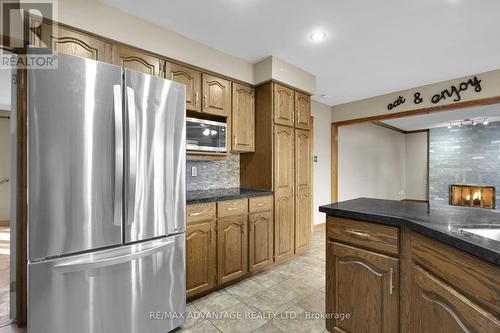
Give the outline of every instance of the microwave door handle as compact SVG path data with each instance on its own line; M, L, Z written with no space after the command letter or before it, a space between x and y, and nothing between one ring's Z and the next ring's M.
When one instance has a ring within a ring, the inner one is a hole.
M114 115L115 151L115 169L114 192L114 219L113 224L120 227L122 223L122 212L123 168L123 130L122 107L122 86L118 84L113 86L114 110Z
M127 98L128 132L128 173L127 202L127 224L132 224L135 216L135 202L136 188L137 166L137 128L136 119L135 96L134 91L131 87L127 87Z

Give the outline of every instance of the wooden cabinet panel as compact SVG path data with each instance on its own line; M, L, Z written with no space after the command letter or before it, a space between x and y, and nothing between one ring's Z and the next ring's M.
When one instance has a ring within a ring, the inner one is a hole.
M255 124L254 89L237 83L232 83L232 150L242 152L253 152L255 149Z
M217 222L217 249L218 267L217 272L218 280L218 284L223 284L243 276L248 272L248 254L247 215L219 219Z
M164 61L154 56L138 50L123 46L117 45L113 45L113 62L115 65L145 73L146 74L163 77L164 76L163 69L163 65Z
M275 126L274 133L274 175L275 207L275 259L278 262L294 254L294 132L293 128L281 126Z
M53 51L80 57L111 63L111 45L97 38L56 25L52 30L52 23L43 22L39 27L35 40L31 41L31 44L38 47L50 47ZM37 20L35 17L33 20Z
M209 114L226 117L230 116L231 100L231 85L230 81L211 75L203 73L202 77L203 87L203 99L202 112Z
M274 123L282 125L290 126L294 126L294 92L291 88L284 87L278 84L274 84Z
M187 224L199 221L208 220L212 220L216 218L216 204L212 202L211 203L207 203L195 204L187 205L186 211L187 217Z
M165 68L166 78L173 81L184 84L186 87L186 109L192 111L201 112L201 72L190 68L172 63L167 62Z
M215 220L209 220L195 224L187 225L186 232L186 283L187 297L190 297L213 288L216 282L216 239Z
M310 243L311 227L311 205L312 207L311 196L311 140L309 131L301 130L296 129L295 132L295 189L296 193L295 198L295 253L301 253L308 249Z
M273 263L273 216L272 211L262 213L256 213L249 216L249 271L252 272L264 268Z
M416 317L414 321L418 326L415 332L430 332L437 333L460 332L482 332L487 333L500 332L500 320L492 314L486 311L448 285L420 267L414 266L416 285L417 285L414 305L411 314Z
M265 196L261 197L257 197L249 198L249 212L252 213L271 211L273 208L273 196Z
M217 205L217 214L218 218L222 218L231 216L246 215L248 212L248 199L244 198L244 199L231 200L218 202Z
M295 92L295 127L297 128L309 130L310 128L310 96L299 92Z
M392 254L398 254L399 250L399 231L397 227L383 225L376 223L371 223L337 217L328 216L327 236L331 238L355 245Z
M399 319L398 309L399 297L398 279L399 275L399 260L387 256L334 242L328 241L327 246L327 273L328 279L326 289L326 313L351 313L350 320L341 320L327 319L327 329L331 332L398 332Z

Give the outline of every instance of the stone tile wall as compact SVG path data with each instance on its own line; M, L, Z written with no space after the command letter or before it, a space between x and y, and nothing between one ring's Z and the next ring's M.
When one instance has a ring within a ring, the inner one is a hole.
M187 191L221 188L230 188L239 187L240 183L240 163L239 154L236 153L231 155L228 160L186 160L186 187ZM192 166L197 166L197 174L196 178L192 176Z
M449 184L489 185L496 186L496 208L500 210L500 122L494 122L486 126L481 124L474 126L466 126L449 128L438 128L430 130L429 175L429 200L449 203Z

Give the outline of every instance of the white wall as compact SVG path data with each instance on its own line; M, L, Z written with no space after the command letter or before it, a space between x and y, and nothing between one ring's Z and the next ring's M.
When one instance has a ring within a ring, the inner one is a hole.
M4 69L0 69L0 110L9 111L10 111L11 105L11 71L9 70Z
M406 142L404 134L370 123L364 123L340 127L338 133L338 193L340 201L363 197L398 200L405 199L406 166Z
M324 104L312 101L311 108L311 113L314 118L313 149L313 156L317 156L318 161L313 163L313 220L314 224L320 224L325 222L325 214L318 211L319 206L331 203L331 116L330 107Z
M406 134L406 199L421 200L428 200L428 176L427 178L428 170L428 132L421 132L417 133Z
M4 118L0 116L0 180L11 177L10 174L10 123L9 119ZM0 221L6 220L10 220L10 187L11 183L0 184Z

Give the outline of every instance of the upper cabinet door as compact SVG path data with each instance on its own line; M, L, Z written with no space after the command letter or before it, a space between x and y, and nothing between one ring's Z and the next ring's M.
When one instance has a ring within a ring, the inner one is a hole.
M295 92L295 127L298 128L308 130L310 129L310 96L299 92Z
M231 100L231 90L230 81L214 76L207 74L202 74L203 88L203 101L202 112L209 114L226 117L230 116Z
M186 109L197 112L201 112L201 73L194 69L171 63L166 62L166 78L173 81L184 84L186 87Z
M254 124L255 120L254 97L254 89L237 83L233 83L232 96L232 150L242 152L254 152L255 131Z
M56 25L53 29L52 24L44 22L36 30L30 44L37 47L49 47L55 52L96 60L109 63L111 62L111 45L103 41L85 34L76 32ZM32 18L32 21L36 21L36 18Z
M163 77L162 69L162 65L163 61L156 57L140 51L123 46L113 45L113 63L124 68L135 70L146 74Z
M274 123L293 127L294 123L294 91L278 84L274 84Z

